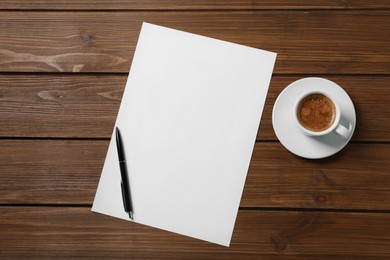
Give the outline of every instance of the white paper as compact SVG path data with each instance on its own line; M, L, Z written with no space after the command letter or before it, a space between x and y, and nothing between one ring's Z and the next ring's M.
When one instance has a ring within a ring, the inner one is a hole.
M259 125L276 57L274 53L163 27L144 23L139 38L116 123L120 129L123 139L134 211L134 222L162 229L222 245L229 246ZM92 210L129 221L128 215L124 211L120 186L121 180L114 135L110 143Z

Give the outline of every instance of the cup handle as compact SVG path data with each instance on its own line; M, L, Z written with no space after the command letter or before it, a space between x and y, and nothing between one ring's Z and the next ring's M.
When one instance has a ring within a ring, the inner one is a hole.
M339 134L342 138L347 139L350 137L352 130L352 125L353 127L352 123L349 123L349 127L347 128L344 126L340 124L337 126L336 130L335 130L337 134Z

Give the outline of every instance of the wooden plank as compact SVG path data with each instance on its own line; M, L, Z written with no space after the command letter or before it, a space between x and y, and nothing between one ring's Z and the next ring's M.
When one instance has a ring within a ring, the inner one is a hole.
M348 94L354 104L357 119L356 128L352 140L359 141L390 141L390 136L389 125L390 109L387 104L390 99L390 87L388 83L390 77L362 76L337 76L323 75L323 77L333 81L340 85ZM271 84L269 90L264 110L257 139L260 140L276 140L277 138L273 130L272 123L272 110L278 96L285 87L304 76L287 77L285 76L274 76L271 80Z
M108 147L108 141L80 141L58 140L0 140L1 151L0 156L0 203L21 204L49 203L50 204L92 204L93 199L97 186L105 157Z
M0 72L44 72L128 72L134 51L142 21L145 21L224 40L277 52L278 57L274 73L285 74L388 74L390 65L390 53L389 36L390 10L356 11L330 11L326 10L310 11L285 11L278 10L272 11L200 12L74 12L0 12Z
M0 137L45 137L110 138L125 84L128 75L28 75L24 74L8 75L0 75ZM325 76L341 85L349 94L354 102L357 113L357 126L353 139L359 141L390 141L389 123L390 111L388 104L390 97L388 77L384 76ZM274 76L272 79L261 123L258 140L277 140L272 127L272 109L278 95L287 85L304 76Z
M127 76L103 76L99 75L77 76L47 75L0 75L0 129L1 136L34 137L82 137L86 138L99 137L109 138L114 125Z
M330 208L355 209L390 210L390 156L388 144L367 144L351 143L338 154L330 158L321 160L308 160L300 158L290 153L278 143L260 143L256 144L241 203L242 207ZM90 205L93 201L108 145L108 141L52 140L12 140L2 139L0 143L1 150L0 157L0 204L32 204L36 203L51 204L73 204Z
M358 259L363 258L376 259L390 257L390 214L317 212L271 211L239 211L230 247L224 247L168 232L90 212L90 208L48 207L0 207L0 251L3 259L23 258L28 255L29 259L78 258L105 259L109 258L156 259L256 259L263 257L271 257L281 259L292 259L306 257L312 259Z
M371 2L373 1L357 0L340 1L338 0L318 0L314 2L309 0L296 1L288 0L277 0L273 1L261 0L234 0L212 1L203 0L193 1L173 0L169 1L151 0L145 0L141 1L133 0L117 0L113 1L103 0L99 1L95 0L78 1L78 0L57 1L43 0L37 1L19 0L2 0L0 3L0 9L7 10L24 10L28 9L51 10L216 10L220 9L227 10L238 10L247 9L251 10L266 9L322 9L326 8L333 9L353 9L376 8L390 8L390 3L385 0Z
M368 209L379 209L386 210L390 209L390 189L390 156L388 144L372 144L350 143L344 149L334 156L320 160L309 160L298 157L290 153L279 143L260 143L256 144L247 178L241 205L245 207L257 206L262 207L268 205L272 207L315 208Z

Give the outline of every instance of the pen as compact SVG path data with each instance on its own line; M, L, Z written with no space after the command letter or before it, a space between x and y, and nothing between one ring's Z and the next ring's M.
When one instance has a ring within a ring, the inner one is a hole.
M125 157L121 135L118 127L116 127L116 142L118 154L119 163L120 167L121 179L121 187L123 203L125 212L129 214L130 219L134 220L133 219L133 207L131 199L131 195L129 181Z

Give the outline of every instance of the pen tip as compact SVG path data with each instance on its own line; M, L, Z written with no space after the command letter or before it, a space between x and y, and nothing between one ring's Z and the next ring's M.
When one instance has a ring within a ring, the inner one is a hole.
M133 214L130 210L129 215L130 219L133 220Z

